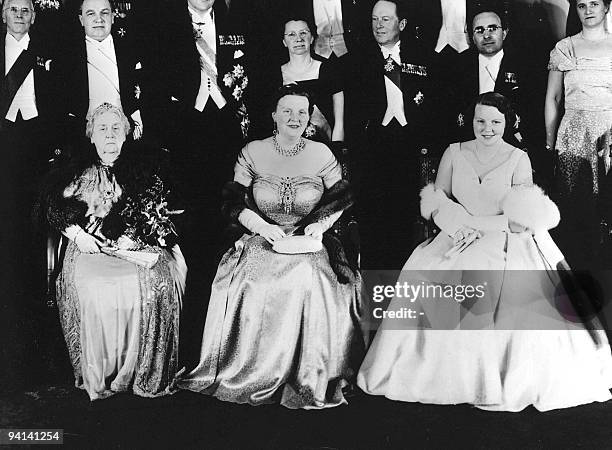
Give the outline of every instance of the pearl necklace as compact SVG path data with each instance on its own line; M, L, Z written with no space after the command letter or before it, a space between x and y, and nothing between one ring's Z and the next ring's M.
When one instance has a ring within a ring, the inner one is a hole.
M297 143L288 149L284 149L278 142L276 135L272 135L272 142L275 150L280 154L284 156L289 157L294 156L298 154L305 148L306 142L301 136Z

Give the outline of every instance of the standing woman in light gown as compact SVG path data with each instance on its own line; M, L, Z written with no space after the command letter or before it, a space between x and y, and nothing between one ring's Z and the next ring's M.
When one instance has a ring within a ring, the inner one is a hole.
M343 390L354 378L362 356L363 344L359 323L361 277L348 264L341 244L330 228L352 201L348 183L342 179L340 166L327 146L302 137L312 111L309 95L294 85L282 87L276 95L272 116L277 132L264 140L251 142L242 149L235 166L234 180L226 185L224 212L241 230L238 238L222 258L214 281L205 325L199 365L179 383L179 387L214 396L222 400L253 405L279 403L289 408L324 408L346 403Z
M598 253L600 242L600 214L598 210L598 200L602 192L604 179L610 168L610 148L612 141L612 30L608 29L612 23L610 19L610 0L579 0L576 5L578 16L582 24L582 31L558 42L550 54L548 87L545 108L546 134L547 148L558 153L557 175L558 200L562 218L559 228L559 243L573 268L582 269L597 267Z
M531 164L526 153L508 144L516 118L506 98L497 93L486 93L477 98L473 122L475 140L450 145L441 160L435 185L426 187L421 194L421 210L425 218L432 218L441 231L436 237L421 244L406 262L399 282L427 286L449 286L451 295L431 289L411 303L398 295L392 300L387 311L398 311L408 305L423 315L414 320L384 320L360 369L357 382L365 392L403 401L439 404L469 403L486 410L519 411L530 405L542 411L611 399L609 389L612 385L612 357L605 333L591 323L588 331L577 317L563 290L556 267L563 257L546 231L559 223L558 209L532 182ZM470 296L465 285L473 288Z
M187 269L179 247L167 207L169 193L161 177L158 164L125 142L130 128L128 120L120 108L104 102L89 114L86 133L92 145L82 150L67 167L49 175L44 196L49 223L69 239L57 284L57 303L62 327L73 368L76 386L86 390L91 400L102 399L119 392L131 391L140 396L155 397L172 393L172 383L178 370L178 350L180 303ZM129 254L143 259L140 264L119 258L115 252L119 248L139 251Z

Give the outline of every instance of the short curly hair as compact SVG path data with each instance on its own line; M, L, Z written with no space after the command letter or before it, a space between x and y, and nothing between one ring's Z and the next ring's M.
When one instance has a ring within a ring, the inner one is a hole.
M85 134L87 138L91 139L93 132L94 127L95 119L101 115L107 112L112 112L118 115L124 128L126 137L130 134L131 127L128 119L121 108L106 102L100 105L93 110L88 113L87 117L87 121L85 130Z

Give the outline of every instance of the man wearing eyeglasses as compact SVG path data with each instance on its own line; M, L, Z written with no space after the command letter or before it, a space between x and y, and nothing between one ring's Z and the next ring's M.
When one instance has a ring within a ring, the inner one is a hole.
M36 18L33 3L29 0L5 0L2 7L2 20L6 27L0 35L0 159L0 190L2 197L0 204L0 247L3 255L10 255L10 261L0 261L2 276L11 281L1 284L7 288L1 297L5 300L13 300L13 294L19 303L32 300L30 289L40 289L44 281L44 259L43 244L36 239L31 219L31 210L35 199L37 186L44 171L53 141L52 135L56 128L50 123L54 118L54 97L50 75L51 61L41 40L30 32Z
M500 93L511 100L522 122L533 122L531 109L540 107L534 103L534 97L539 95L537 87L533 81L538 68L528 66L529 55L521 54L511 45L507 45L509 32L502 13L487 6L477 9L470 23L470 33L474 48L464 53L456 68L451 70L454 80L451 90L456 104L455 116L458 127L458 139L470 139L471 124L466 122L469 118L469 109L474 98L479 94L492 91ZM528 128L521 122L520 132L515 135L521 145L527 145L524 130ZM540 92L546 92L543 85Z

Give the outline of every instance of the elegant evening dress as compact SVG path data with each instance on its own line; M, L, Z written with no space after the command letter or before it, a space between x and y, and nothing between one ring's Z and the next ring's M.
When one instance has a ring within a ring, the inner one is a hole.
M119 392L130 391L145 397L161 396L172 392L171 386L178 371L178 349L180 304L186 273L186 267L179 248L175 246L170 250L158 247L147 247L144 251L157 253L159 257L154 266L149 268L101 253L91 254L81 253L74 241L69 241L57 282L57 302L60 318L74 373L76 386L86 390L92 400L105 398ZM87 232L96 233L113 206L124 193L109 168L98 164L89 168L61 194L64 198L75 199L86 205L85 217L77 220ZM52 206L49 213L49 221L61 230L72 223L61 218L63 213Z
M510 233L506 231L483 231L482 236L460 253L448 254L454 239L442 231L435 238L418 246L406 263L398 281L416 284L423 280L444 285L486 285L486 294L480 301L459 303L453 298L420 298L409 305L420 305L428 323L392 325L392 321L384 320L359 371L358 384L365 392L403 401L439 404L470 403L484 410L520 411L531 404L542 411L611 399L609 389L612 385L612 358L605 332L600 329L586 329L580 320L570 314L567 299L560 291L559 273L553 269L562 256L547 232L529 233ZM507 160L480 180L457 143L451 146L452 164L452 196L473 216L495 216L501 214L500 203L511 188L513 173L524 152L516 148ZM406 299L394 297L388 311L406 306Z
M341 76L334 62L314 60L310 71L306 73L296 74L292 73L285 66L281 67L282 85L296 83L311 95L314 108L310 123L305 132L305 136L311 139L328 144L331 142L332 132L334 126L333 101L332 99L333 95L343 90Z
M356 348L362 348L359 318L361 279L356 274L345 284L339 283L325 248L313 253L295 254L277 254L265 239L259 235L247 233L238 239L222 258L214 281L205 324L199 365L180 382L178 387L215 396L222 400L255 405L270 403L279 403L289 408L324 408L346 403L342 390L355 376L359 361L351 363ZM329 150L313 156L308 148L286 162L296 171L292 177L271 174L264 148L253 152L248 145L242 152L235 167L235 181L248 187L260 213L290 233L296 223L316 207L325 191L341 179L341 169Z
M567 37L558 42L550 55L549 69L564 72L564 104L565 112L559 126L556 143L556 150L558 154L558 198L562 219L559 230L563 250L567 252L568 260L578 268L587 268L589 259L595 258L599 241L599 217L597 199L601 191L610 158L609 154L612 143L612 55L600 57L579 57L574 52L573 37Z

